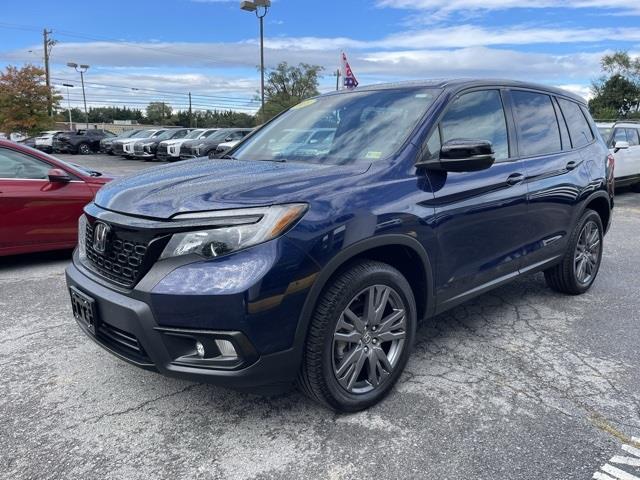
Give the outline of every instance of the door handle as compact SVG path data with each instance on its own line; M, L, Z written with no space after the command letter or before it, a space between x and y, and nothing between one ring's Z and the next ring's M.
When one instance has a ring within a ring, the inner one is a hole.
M506 181L507 185L512 186L514 186L523 183L525 179L525 175L518 173L516 173L509 176Z
M569 161L566 166L566 170L570 171L575 169L578 165L578 163L574 161Z

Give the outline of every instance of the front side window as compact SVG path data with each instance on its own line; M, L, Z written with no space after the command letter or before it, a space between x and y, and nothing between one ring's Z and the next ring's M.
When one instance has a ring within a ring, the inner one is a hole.
M0 178L11 179L42 179L44 180L48 178L48 172L52 167L49 165L25 154L4 148L0 148Z
M506 120L500 92L496 90L488 90L484 91L477 91L465 94L453 101L441 122L441 140L443 144L453 140L483 140L491 142L495 152L496 160L506 160L509 156L508 137Z
M594 137L588 122L578 104L571 101L559 98L558 101L566 120L572 142L573 148L580 148L592 142Z
M551 99L548 95L524 91L511 91L518 128L518 140L520 155L525 156L532 156L548 154L558 152L562 150L560 132L556 115Z
M628 141L630 146L638 146L640 143L640 139L638 134L638 130L631 128L627 128L626 131Z
M364 90L309 99L295 106L262 128L234 151L234 156L241 160L297 161L324 164L349 164L357 162L371 162L391 156L401 147L441 91L437 89L420 87L396 89Z

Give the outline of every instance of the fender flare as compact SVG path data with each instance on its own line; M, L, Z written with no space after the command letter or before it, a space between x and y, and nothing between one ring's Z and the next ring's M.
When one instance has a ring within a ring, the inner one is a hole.
M432 264L428 254L420 242L411 236L403 234L387 234L366 239L355 243L337 253L320 271L305 300L298 322L294 338L294 349L301 360L307 334L313 315L315 306L327 283L334 273L356 256L371 249L387 246L402 246L410 249L420 257L425 274L427 293L426 294L425 317L431 317L435 311L435 299L434 280Z
M612 217L612 200L607 192L603 190L599 190L592 193L583 200L577 218L580 218L587 208L587 205L597 198L603 198L607 202L609 213L609 221L607 225L603 225L605 232L608 232L611 223Z

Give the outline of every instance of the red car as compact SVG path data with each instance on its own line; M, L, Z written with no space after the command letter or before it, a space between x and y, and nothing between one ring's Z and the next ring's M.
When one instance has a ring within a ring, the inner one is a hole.
M37 150L5 140L0 140L0 256L32 252L74 248L77 242L77 223L84 206L91 201L100 187L111 180L98 172L87 170L60 160Z

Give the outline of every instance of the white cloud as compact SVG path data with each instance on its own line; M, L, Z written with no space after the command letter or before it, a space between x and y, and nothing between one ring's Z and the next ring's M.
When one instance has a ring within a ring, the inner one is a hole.
M462 11L485 11L530 8L531 9L554 8L579 9L588 8L631 13L640 15L640 6L637 1L629 0L565 0L561 2L554 0L377 0L377 6L413 10L423 10L431 12L448 13Z

